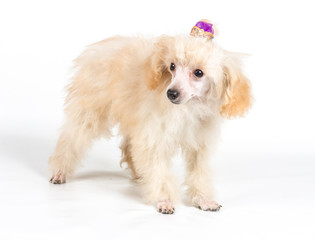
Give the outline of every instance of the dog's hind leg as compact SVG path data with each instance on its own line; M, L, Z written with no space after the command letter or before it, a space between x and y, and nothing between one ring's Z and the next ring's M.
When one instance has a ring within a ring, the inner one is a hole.
M110 134L108 127L108 122L107 118L102 118L102 115L98 112L90 110L91 111L82 111L75 117L69 115L67 121L64 127L60 137L57 143L55 151L49 160L50 168L52 172L52 177L50 181L55 184L65 183L67 176L71 175L80 161L85 151L91 144L92 140L100 136L100 134L106 135Z
M120 166L122 167L124 163L127 163L128 167L128 169L130 169L132 173L132 179L135 180L139 179L140 177L136 172L133 161L130 150L131 146L130 143L129 138L125 136L122 141L120 147L120 148L122 152L122 158L120 162Z

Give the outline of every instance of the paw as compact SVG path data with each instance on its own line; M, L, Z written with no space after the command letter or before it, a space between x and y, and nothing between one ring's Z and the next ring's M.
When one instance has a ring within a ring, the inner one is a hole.
M193 198L193 205L197 207L201 210L206 211L219 211L222 206L220 205L216 202L212 200L209 200L206 198L198 196L198 197Z
M59 172L55 174L54 174L50 180L51 183L56 184L62 184L66 182L66 178L65 174L64 174L60 172Z
M164 201L159 201L157 204L157 208L160 213L165 214L173 214L175 211L175 209L172 202L169 200L162 200Z

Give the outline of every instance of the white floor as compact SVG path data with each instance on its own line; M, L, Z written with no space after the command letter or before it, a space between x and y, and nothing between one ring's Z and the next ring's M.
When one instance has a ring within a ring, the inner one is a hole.
M47 160L54 147L56 138L53 134L21 135L2 134L0 138L0 172L0 239L8 240L27 239L33 240L54 239L222 239L315 239L315 199L314 186L315 180L314 155L277 155L276 153L256 154L252 151L238 150L231 147L228 153L225 148L220 147L212 162L218 199L223 206L220 212L203 212L183 202L176 210L175 215L161 215L154 208L143 201L139 187L130 181L128 171L119 168L118 138L108 141L97 141L75 176L64 185L53 185L48 182ZM174 171L181 180L183 173L183 164L179 158L174 158Z

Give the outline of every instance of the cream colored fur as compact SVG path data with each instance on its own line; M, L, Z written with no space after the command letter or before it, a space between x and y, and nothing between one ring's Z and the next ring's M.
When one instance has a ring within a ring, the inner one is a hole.
M239 60L235 55L221 49L214 42L199 38L188 36L163 36L155 39L117 37L98 42L89 46L75 61L76 72L68 88L65 111L67 119L55 150L49 161L53 176L51 180L54 183L63 183L72 174L92 140L101 136L110 137L110 129L115 125L119 124L120 134L124 137L121 146L123 154L122 162L126 162L133 173L133 177L142 185L148 201L155 203L160 211L164 213L173 213L175 205L178 201L178 183L169 169L171 159L180 147L183 151L187 164L187 176L188 194L191 198L192 204L204 210L218 210L221 206L214 202L208 160L219 134L221 117L231 117L244 114L250 105L250 91L248 79L241 72ZM173 80L168 66L172 63L191 69L201 68L205 74L204 95L193 98L182 104L172 104L166 96L166 90Z

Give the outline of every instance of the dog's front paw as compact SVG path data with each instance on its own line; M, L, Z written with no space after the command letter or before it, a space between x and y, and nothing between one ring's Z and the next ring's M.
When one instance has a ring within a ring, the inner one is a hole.
M196 196L198 197L194 197L192 201L194 206L195 206L202 210L207 211L219 211L222 206L220 205L216 202L200 196Z
M162 200L164 201L159 201L157 204L157 208L160 213L167 214L173 214L175 211L175 209L172 202L169 200Z
M54 174L50 180L51 183L56 184L62 184L66 182L66 178L65 174L64 174L59 171L58 173Z

